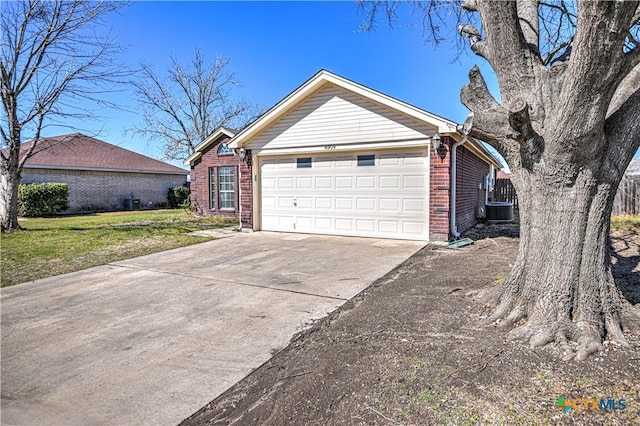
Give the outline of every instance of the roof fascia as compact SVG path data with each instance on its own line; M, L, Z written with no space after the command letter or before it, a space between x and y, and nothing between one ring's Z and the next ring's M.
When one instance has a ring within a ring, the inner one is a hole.
M32 164L25 164L24 169L38 169L61 170L88 171L113 172L124 173L138 173L151 174L174 175L188 175L190 170L176 171L161 171L155 170L133 169L120 169L98 168L85 167L63 166Z
M191 163L198 159L202 156L202 151L221 136L224 135L232 139L235 135L235 133L224 127L220 127L215 131L196 147L193 154L183 161L183 164L187 165L191 165Z
M470 144L468 148L473 151L476 155L484 161L494 166L498 169L500 169L505 166L503 166L501 161L497 158L489 151L484 147L482 142L474 138L468 137L468 141ZM458 132L452 132L444 134L453 138L456 142L460 142L463 138L462 134Z

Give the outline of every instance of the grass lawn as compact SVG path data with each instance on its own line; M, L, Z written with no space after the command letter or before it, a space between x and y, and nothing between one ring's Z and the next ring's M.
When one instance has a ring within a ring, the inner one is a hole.
M198 217L179 209L177 210L165 210L103 213L86 215L64 216L52 218L21 218L20 225L25 229L8 234L2 234L0 241L1 277L0 282L2 287L13 285L28 281L75 271L116 261L207 241L209 237L185 235L192 231L230 226L237 223L237 218Z

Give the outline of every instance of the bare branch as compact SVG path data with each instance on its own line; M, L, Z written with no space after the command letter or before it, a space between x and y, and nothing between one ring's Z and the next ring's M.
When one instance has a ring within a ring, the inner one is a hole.
M114 91L113 87L130 73L114 60L119 51L110 34L101 29L103 17L126 6L125 2L91 2L79 0L69 1L58 0L52 1L23 0L2 3L2 13L0 17L0 93L2 98L3 118L0 122L3 146L6 150L2 155L0 171L10 191L17 191L23 167L28 158L36 151L41 132L47 125L73 117L96 118L93 112L79 107L79 100L91 100L96 106L113 105L104 101L101 95ZM10 203L2 209L2 228L11 230L17 228L16 197L12 195L1 199ZM34 140L29 149L22 151L21 144L24 139Z
M184 159L193 153L196 146L206 139L216 129L222 126L233 127L242 127L253 118L257 108L246 101L233 97L233 89L239 85L233 72L228 71L229 59L219 55L213 63L207 64L201 52L196 50L189 67L182 66L176 58L172 57L165 77L160 76L150 66L142 64L142 76L132 82L144 113L144 120L131 130L154 142L162 144L165 159Z

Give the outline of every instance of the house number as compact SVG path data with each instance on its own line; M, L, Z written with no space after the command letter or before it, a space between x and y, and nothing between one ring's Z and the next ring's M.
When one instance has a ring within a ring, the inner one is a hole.
M336 149L336 145L326 145L324 146L325 150L334 150Z

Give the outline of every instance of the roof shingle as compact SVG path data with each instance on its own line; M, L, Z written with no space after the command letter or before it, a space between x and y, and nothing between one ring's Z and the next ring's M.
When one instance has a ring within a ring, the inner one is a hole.
M187 170L172 165L99 140L82 134L75 134L65 135L40 139L35 149L35 153L27 160L25 166L78 169L116 171L128 171L170 174L189 174ZM30 148L32 141L22 144L21 150L24 152Z

